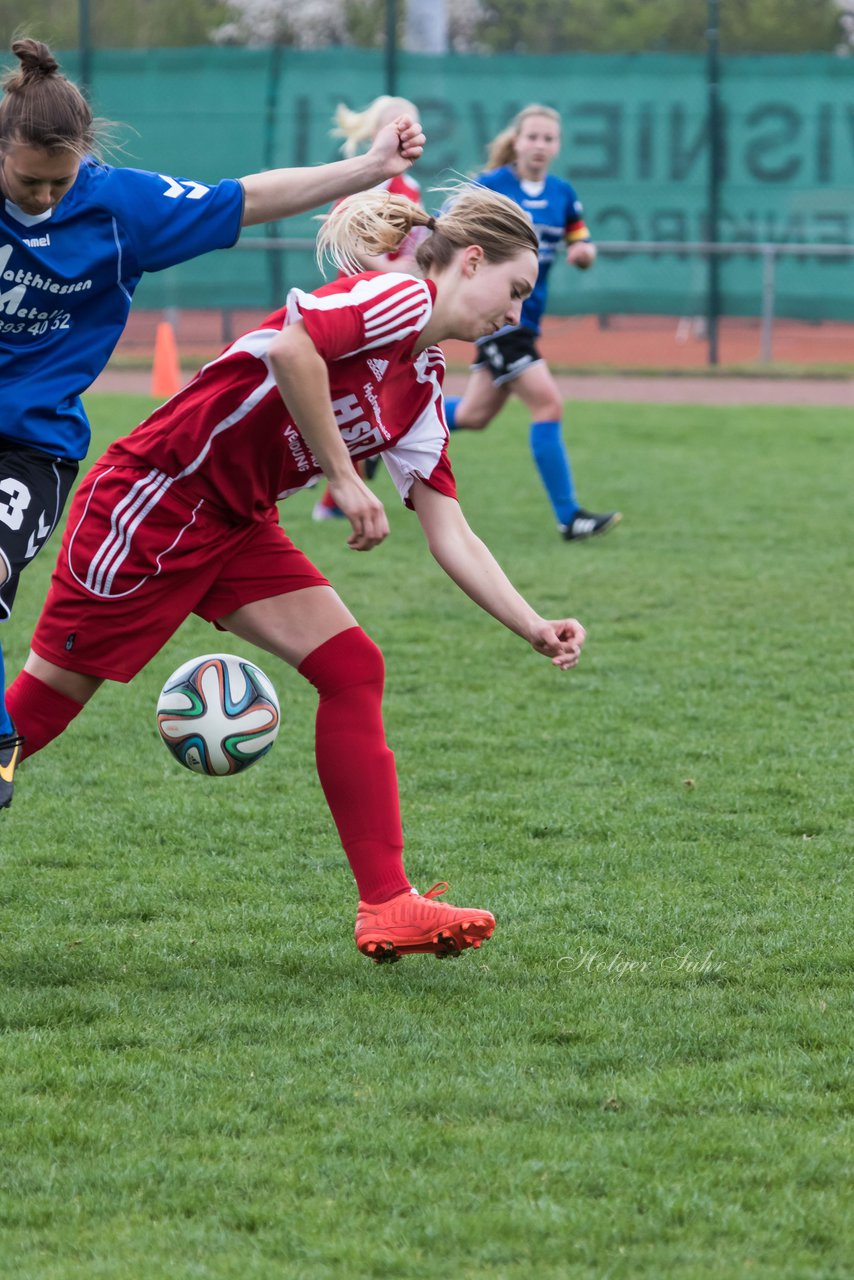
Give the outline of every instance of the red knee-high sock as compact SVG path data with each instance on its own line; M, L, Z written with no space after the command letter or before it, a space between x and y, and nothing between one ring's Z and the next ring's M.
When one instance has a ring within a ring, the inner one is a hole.
M380 650L358 626L340 633L311 652L298 669L317 689L320 696L316 724L316 758L318 775L363 901L379 903L411 888L402 865L403 842L394 756L386 744L381 707L385 664Z
M85 705L52 688L26 671L21 671L6 691L6 703L15 725L16 731L25 739L21 754L22 760L33 755L62 733Z

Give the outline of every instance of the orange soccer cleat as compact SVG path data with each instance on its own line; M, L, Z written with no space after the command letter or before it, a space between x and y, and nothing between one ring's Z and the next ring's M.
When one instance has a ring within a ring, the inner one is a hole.
M448 888L447 882L439 882L421 896L414 889L379 904L359 903L354 934L359 951L378 963L398 961L404 955L418 953L434 954L438 957L455 956L468 947L477 948L494 933L495 919L489 911L473 908L465 909L436 901Z

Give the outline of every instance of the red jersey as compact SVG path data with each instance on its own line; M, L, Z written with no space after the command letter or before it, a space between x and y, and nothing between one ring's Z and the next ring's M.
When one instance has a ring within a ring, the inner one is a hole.
M400 174L391 177L379 185L381 189L387 190L393 194L403 195L417 204L421 205L421 192L419 183L408 174Z
M448 437L442 398L444 358L440 348L432 345L413 358L412 347L433 312L434 283L397 273L366 272L328 284L311 293L291 290L285 307L268 317L259 328L244 335L200 371L190 383L128 435L109 446L101 464L138 465L156 469L167 486L181 480L181 491L238 520L267 518L276 501L304 488L322 472L277 389L269 361L269 345L285 325L302 321L328 369L332 407L343 438L354 460L381 453L397 489L407 506L412 483L418 478L449 497L457 497L447 449Z

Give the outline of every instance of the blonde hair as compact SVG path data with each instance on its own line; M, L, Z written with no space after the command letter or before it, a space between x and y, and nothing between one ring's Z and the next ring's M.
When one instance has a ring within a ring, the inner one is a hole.
M382 95L375 99L361 111L352 110L342 103L338 105L334 117L335 128L331 132L331 136L345 138L340 150L343 155L349 157L355 155L362 146L371 142L381 127L399 115L405 114L417 119L419 114L416 105L405 98Z
M515 143L526 120L533 116L544 116L556 123L560 127L561 117L554 108L535 103L527 106L517 113L509 125L495 137L489 145L487 156L487 169L494 169L509 164L515 157Z
M11 50L19 60L20 66L5 73L2 84L4 94L0 107L0 143L19 143L53 152L68 151L81 159L94 149L96 129L91 110L84 96L76 86L59 72L59 65L46 44L30 38L20 38L12 43Z
M497 263L509 260L525 249L538 253L537 235L529 218L514 201L477 184L462 182L439 190L448 197L441 213L434 217L410 199L379 189L353 194L342 201L325 220L317 239L317 260L322 270L326 260L345 273L358 273L363 269L357 255L380 256L395 252L414 227L426 227L431 233L418 246L414 256L419 269L425 274L432 268L440 272L449 265L457 251L470 245L480 245L488 262Z

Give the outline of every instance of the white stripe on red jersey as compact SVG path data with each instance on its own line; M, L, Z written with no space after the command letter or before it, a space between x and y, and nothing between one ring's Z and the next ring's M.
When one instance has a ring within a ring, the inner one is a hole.
M103 594L109 591L109 584L105 587L105 579L113 566L119 564L130 541L134 527L156 503L159 490L170 482L157 471L152 471L133 486L122 503L112 512L110 533L90 561L85 587L97 594Z
M323 357L344 358L389 342L395 342L419 333L432 313L432 297L426 281L394 272L381 273L365 273L356 277L348 277L309 295L295 288L288 294L287 307L289 323L301 318L310 330L312 338L318 343L314 330L324 338ZM345 310L353 325L337 329L312 325L308 318L320 313ZM346 297L325 290L350 285ZM345 341L345 333L349 335L350 341Z
M428 294L425 300L423 282L412 280L412 287L397 291L392 295L385 295L378 304L364 311L366 327L374 326L385 318L397 315L416 302L423 306L425 301L429 307L430 300Z

